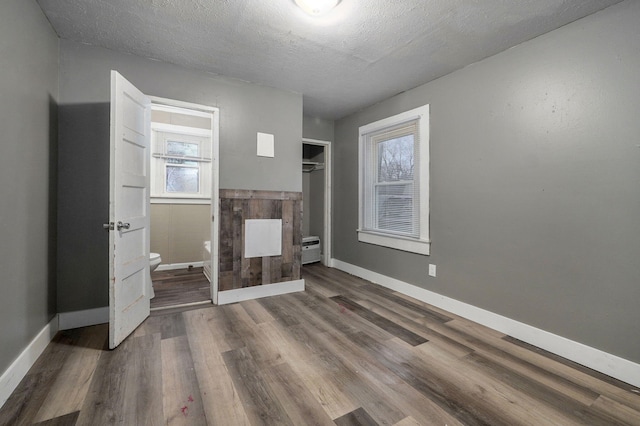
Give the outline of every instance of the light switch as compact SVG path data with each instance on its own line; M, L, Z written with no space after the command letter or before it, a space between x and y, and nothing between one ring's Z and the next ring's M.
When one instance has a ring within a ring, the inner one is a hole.
M434 264L429 264L429 276L434 277L436 277L436 265Z

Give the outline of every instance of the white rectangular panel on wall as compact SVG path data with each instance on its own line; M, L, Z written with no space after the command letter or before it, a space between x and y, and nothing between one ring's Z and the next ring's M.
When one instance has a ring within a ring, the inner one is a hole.
M275 152L274 151L274 134L269 134L258 132L257 135L257 155L264 157L274 157Z
M282 253L282 219L247 219L245 222L245 257L248 258L272 256L280 256Z

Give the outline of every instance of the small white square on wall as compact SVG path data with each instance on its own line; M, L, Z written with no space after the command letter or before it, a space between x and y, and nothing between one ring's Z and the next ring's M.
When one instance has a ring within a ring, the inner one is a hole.
M257 132L257 155L264 157L274 157L274 135L270 134L263 133Z

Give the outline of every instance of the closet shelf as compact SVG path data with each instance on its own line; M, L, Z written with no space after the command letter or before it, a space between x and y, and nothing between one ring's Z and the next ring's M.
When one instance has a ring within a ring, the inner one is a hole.
M307 173L310 172L317 170L323 170L324 168L324 163L308 161L303 161L302 164L302 171Z

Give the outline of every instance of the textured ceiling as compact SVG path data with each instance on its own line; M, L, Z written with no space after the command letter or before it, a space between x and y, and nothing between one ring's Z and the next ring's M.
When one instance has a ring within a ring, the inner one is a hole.
M622 0L344 0L329 14L320 18L312 18L302 13L290 0L37 0L60 37L198 69L303 94L305 115L337 119L398 93L412 88L600 10Z

